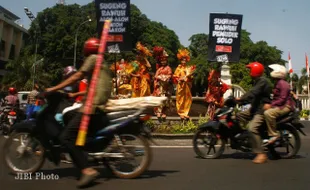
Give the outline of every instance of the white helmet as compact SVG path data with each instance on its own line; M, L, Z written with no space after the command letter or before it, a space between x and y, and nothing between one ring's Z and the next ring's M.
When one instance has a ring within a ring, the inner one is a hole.
M273 64L269 65L269 68L273 69L273 70L270 75L271 75L271 77L279 79L283 79L285 78L287 73L287 68L286 70L285 66L278 64Z

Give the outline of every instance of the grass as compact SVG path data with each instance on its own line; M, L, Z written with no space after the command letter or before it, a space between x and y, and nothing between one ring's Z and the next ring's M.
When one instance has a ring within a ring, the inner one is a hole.
M150 127L153 133L157 133L176 134L188 134L193 133L197 130L200 125L210 120L208 116L203 116L205 117L200 116L198 122L196 123L192 122L194 121L182 122L174 123L170 125L168 124L162 124L156 125L154 121L152 120L147 121L146 124L149 128Z

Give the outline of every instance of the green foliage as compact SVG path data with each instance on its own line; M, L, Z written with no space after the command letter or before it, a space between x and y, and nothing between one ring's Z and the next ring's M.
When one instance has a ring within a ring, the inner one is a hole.
M36 73L34 76L34 56L23 55L18 58L14 60L8 62L6 66L6 69L10 71L9 73L4 76L2 83L3 83L2 88L6 89L10 86L16 87L19 91L24 90L32 90L33 86L33 79L35 76L35 81L42 87L46 87L50 85L50 82L53 77L52 73L44 67L44 63L40 63L36 64ZM43 57L37 55L37 60L39 60Z
M57 5L39 12L37 17L29 29L30 37L27 41L27 45L25 48L29 54L33 54L35 50L35 40L37 35L39 41L38 50L38 54L41 54L45 58L46 62L45 67L48 67L51 71L54 78L51 80L53 84L58 83L61 78L60 71L66 66L73 64L75 37L77 33L77 68L83 63L83 46L85 41L91 37L98 37L97 29L96 14L94 2L89 3L89 4L82 6L76 4L64 5ZM177 51L181 46L178 37L175 32L169 29L161 23L152 21L145 16L135 5L131 5L131 30L132 48L135 49L135 44L139 41L151 49L155 46L164 46L169 55L169 62L174 69L178 63L176 56ZM112 63L123 58L130 61L136 58L134 52L123 52L117 55L108 54L106 53L104 58L107 63ZM85 22L88 18L92 18L92 22ZM154 58L150 58L151 63L155 62Z
M83 44L85 40L91 37L98 37L97 30L96 14L94 2L91 2L86 5L80 6L76 4L64 5L56 5L50 8L47 8L40 12L34 22L32 22L29 32L30 36L26 42L26 46L24 49L25 55L30 56L34 54L35 50L36 39L38 38L38 54L43 56L45 60L43 68L47 70L48 68L51 85L58 83L61 78L61 70L66 66L73 64L75 37L77 33L77 66L79 67L83 62ZM132 47L134 51L137 41L138 41L150 48L157 46L164 46L169 55L169 63L173 69L176 68L179 62L176 57L178 49L182 47L178 38L174 31L168 28L160 22L152 21L133 4L131 6L131 31ZM267 66L274 63L285 64L285 61L281 59L282 51L273 46L269 46L267 42L263 41L253 42L250 37L250 33L242 29L241 36L240 59L239 63L231 63L232 83L238 84L246 90L250 88L252 82L245 65L252 61L258 61L264 64L266 68L266 74L268 78L270 71ZM193 34L189 39L191 43L188 48L191 52L191 60L189 64L195 64L197 67L194 80L194 88L203 91L207 86L207 82L209 71L214 68L219 68L220 63L210 63L207 61L208 41L208 34L200 33L198 34ZM105 62L112 63L122 58L129 60L135 59L135 55L134 52L123 52L117 55L105 54ZM297 75L295 76L292 83L300 89L305 84L306 76L302 75L299 80ZM93 21L83 23L90 17ZM31 76L27 74L25 76L29 81ZM150 58L151 63L155 63L154 59ZM11 77L12 80L19 77ZM153 71L155 68L155 64L153 64Z
M171 126L171 133L176 134L183 134L194 133L197 129L197 125L196 125L191 121L189 121L189 122L177 124Z
M193 58L196 58L200 56L207 56L208 48L208 35L203 33L199 33L201 34L195 34L190 37L189 40L191 42L189 48L189 49L191 52Z
M200 114L199 119L198 121L197 124L199 126L209 121L210 119L210 117L206 114L203 118Z
M274 46L269 46L267 42L263 41L259 41L254 44L250 37L250 33L245 30L242 30L241 33L240 62L236 63L230 63L231 69L230 71L232 76L232 83L237 84L244 88L245 90L249 90L252 86L252 80L249 74L248 69L244 66L250 62L258 61L265 65L265 76L270 79L270 70L268 67L268 65L276 63L284 65L285 61L281 59L282 51L278 49ZM197 70L195 81L195 84L205 85L207 78L209 70L218 66L220 66L220 63L215 63L212 65L207 62L207 54L208 34L194 34L190 39L191 43L189 47L193 56L193 62L195 62L199 68L202 68L202 70Z
M310 112L310 110L302 110L300 113L300 117L305 118L307 118L309 116Z
M178 122L171 125L167 124L161 124L157 126L153 120L150 120L146 122L146 125L151 128L152 132L158 133L175 134L185 134L194 133L200 125L209 121L209 117L207 116L201 117L203 116L199 116L199 119L197 123L192 122L194 121L184 122Z

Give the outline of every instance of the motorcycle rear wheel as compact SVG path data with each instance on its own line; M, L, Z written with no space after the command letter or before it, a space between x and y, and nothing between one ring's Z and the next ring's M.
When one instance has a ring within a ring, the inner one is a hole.
M277 142L279 145L276 144L272 146L270 151L272 155L273 154L273 150L271 149L274 149L277 154L283 159L289 159L295 157L299 151L301 146L301 140L298 132L295 128L291 127L288 127L283 129L277 130L279 131L281 135L281 139ZM281 148L285 149L285 151L283 152L278 150ZM292 143L291 140L294 139L294 140ZM291 147L291 152L290 150Z
M22 173L33 173L38 171L43 165L45 161L45 150L39 140L38 140L30 135L29 133L25 132L14 132L10 134L10 135L6 140L3 147L3 159L5 163L5 164L13 174ZM13 154L15 154L14 158L20 159L20 160L25 162L27 158L28 157L33 156L37 159L36 160L33 164L26 168L22 168L16 164L14 162L12 158L10 158L9 154L14 142L19 142L20 144L19 146L14 149L12 149ZM23 135L26 139L22 139ZM35 148L31 146L35 144ZM24 140L27 142L22 141ZM28 139L28 142L26 140Z
M195 153L201 158L206 159L215 159L220 157L223 153L225 149L226 141L220 137L218 137L216 133L207 129L199 129L195 134L193 138L193 145ZM199 146L203 145L203 146L208 149L205 151L200 150L199 147ZM216 146L220 148L219 149L216 153L215 148ZM208 154L212 151L210 150L213 149L214 154ZM222 143L219 145L217 145L218 142ZM199 140L202 140L202 142L199 142ZM206 133L205 135L202 133ZM209 146L208 148L205 146Z
M147 139L140 135L136 136L137 135L127 134L123 134L119 136L122 142L122 146L117 143L117 139L114 138L111 145L107 148L107 152L112 153L123 153L125 154L125 158L106 158L105 161L105 166L116 176L120 178L127 179L131 179L139 177L144 172L147 170L152 160L152 153L151 148ZM123 168L118 164L122 163L129 164L129 161L136 158L140 154L139 150L132 150L137 147L144 148L142 161L138 164L138 166L131 171L122 171ZM128 142L133 139L138 139L138 146L136 142L134 145L129 145Z

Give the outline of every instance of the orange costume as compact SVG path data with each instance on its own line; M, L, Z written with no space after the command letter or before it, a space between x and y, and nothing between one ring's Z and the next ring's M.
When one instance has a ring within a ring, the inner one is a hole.
M176 103L177 111L182 121L184 118L189 119L188 115L191 107L192 101L192 96L191 92L192 82L193 76L192 76L195 70L195 66L187 66L186 63L190 60L189 51L185 49L183 50L179 50L177 56L178 58L181 62L176 69L174 74L173 77L174 81L177 85L176 98Z
M132 96L133 97L140 97L149 96L151 95L150 84L151 79L149 74L148 71L151 67L151 66L147 59L147 56L152 56L152 55L149 50L138 42L136 48L138 52L137 59L138 60L133 61L131 64L134 69L134 70L131 75L132 75L131 84L133 89Z
M206 102L209 104L207 114L210 117L211 121L214 117L214 115L216 108L221 107L223 106L224 100L223 96L225 92L229 89L229 86L220 80L220 73L214 70L212 70L209 75L208 80L209 84L208 85L208 90L206 94Z
M166 120L166 113L168 109L169 107L170 109L170 100L172 89L171 81L172 75L172 69L167 65L168 53L163 49L165 48L156 46L153 50L153 54L157 62L157 70L155 74L154 81L154 90L153 95L159 97L167 97L168 99L162 106L155 108L155 113L157 117L160 122Z

